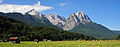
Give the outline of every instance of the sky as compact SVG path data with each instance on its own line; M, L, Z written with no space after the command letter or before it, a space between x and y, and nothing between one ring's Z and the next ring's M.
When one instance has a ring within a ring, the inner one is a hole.
M55 14L66 17L67 18L69 17L72 12L77 13L78 11L82 11L87 15L89 16L92 21L102 25L112 30L119 30L120 32L120 20L119 22L120 18L120 0L0 0L0 9L1 9L0 11L3 12L11 12L13 11L22 12L24 13L30 10L30 9L34 9L39 10L40 13L47 14L52 14L57 15Z

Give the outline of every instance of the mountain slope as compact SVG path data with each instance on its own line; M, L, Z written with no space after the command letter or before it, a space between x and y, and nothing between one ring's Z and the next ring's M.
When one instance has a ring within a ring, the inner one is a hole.
M116 33L120 34L120 31L112 30L115 34Z
M119 34L115 33L114 33L110 30L103 26L99 24L94 23L87 15L82 12L72 13L71 14L67 20L65 20L67 19L58 15L51 15L53 14L44 15L33 9L34 10L31 10L25 13L27 14L24 15L20 13L0 13L0 15L1 15L13 18L14 19L24 22L26 24L30 24L28 25L34 26L47 27L54 28L67 31L73 32L77 32L78 33L87 35L92 36L99 39L113 39L114 38Z
M40 18L40 16L32 15L31 15L27 13L24 15L20 13L0 13L0 15L9 17L23 22L26 24L28 24L32 26L34 26L47 27L54 28L62 30L62 29L56 26L51 24L47 18L45 17Z
M19 37L20 40L29 40L33 41L35 39L41 40L42 42L42 39L47 39L55 41L58 40L74 40L72 39L76 40L81 39L88 40L95 39L92 37L88 36L76 33L63 31L58 30L53 28L43 27L37 27L33 26L35 27L31 26L30 26L21 22L14 19L3 16L0 16L0 40L8 40L9 37Z
M80 24L76 26L71 30L69 31L72 32L77 32L78 33L87 35L92 36L95 38L102 39L112 39L117 38L115 37L119 34L113 32L105 27L99 24L93 23L89 23L85 24Z
M77 12L76 14L74 13L73 12L67 20L67 22L63 28L65 30L72 32L77 32L78 33L87 35L92 36L99 39L111 39L115 38L118 34L114 33L110 30L103 26L99 24L93 23L87 15L86 15L82 12Z

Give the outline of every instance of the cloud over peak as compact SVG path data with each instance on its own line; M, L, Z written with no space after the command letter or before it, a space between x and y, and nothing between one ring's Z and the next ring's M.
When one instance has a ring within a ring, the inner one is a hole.
M52 7L51 7L40 5L40 4L39 0L38 3L34 5L20 5L8 4L0 4L0 12L8 13L9 12L19 12L24 14L26 12L30 10L34 9L38 11L43 11L48 9L52 9Z

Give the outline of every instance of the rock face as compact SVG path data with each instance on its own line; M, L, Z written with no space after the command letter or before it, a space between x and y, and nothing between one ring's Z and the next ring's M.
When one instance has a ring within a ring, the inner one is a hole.
M69 32L75 32L86 35L95 37L97 39L112 39L119 35L120 34L117 34L105 27L101 25L91 21L89 17L82 12L72 13L71 14L67 20L63 17L56 15L50 15L52 14L45 15L41 14L35 10L34 9L29 11L24 15L20 13L0 13L1 16L4 16L12 18L20 21L26 24L33 26L47 27L51 28L55 28L61 30L67 30Z
M51 24L49 21L44 15L33 9L29 11L24 14L28 17L27 18L34 22L35 22L44 23L42 24L50 23Z
M88 22L92 22L89 17L82 12L77 12L76 14L80 21L80 22L84 24Z
M33 9L29 11L28 10L28 14L33 15L37 15L35 16L39 15L39 11L38 13L37 11Z
M68 18L66 23L64 27L63 26L63 30L69 30L73 29L76 24L78 24L79 21L77 15L76 17L75 13L72 13L69 18Z
M70 30L74 29L73 28L81 23L84 24L92 22L89 17L82 12L77 12L76 14L72 12L72 13L69 17L68 19L67 17L67 19L63 17L58 15L54 15L50 14L44 15L33 9L33 10L28 11L26 14L28 14L32 16L34 16L40 18L40 20L42 20L44 22L48 21L52 24L61 28L63 28L63 30L68 30L66 31ZM46 19L46 20L45 21L45 19Z
M33 9L25 13L27 14L38 17L39 18L44 18L43 14L42 14L37 11Z
M44 15L33 9L31 10L27 12L26 11L26 15L29 17L33 16L40 18L40 20L42 20L46 19L52 24L57 26L61 28L65 25L66 21L67 20L63 17L58 15L54 15L50 14ZM31 16L29 16L29 15L30 15Z
M69 18L68 18L66 23L64 27L63 28L63 29L69 31L67 30L72 30L75 26L81 23L84 24L92 22L89 17L82 12L77 12L76 14L72 12L72 13Z
M54 15L48 14L44 16L54 25L58 25L56 26L63 27L65 25L66 21L66 19L65 18L58 15Z

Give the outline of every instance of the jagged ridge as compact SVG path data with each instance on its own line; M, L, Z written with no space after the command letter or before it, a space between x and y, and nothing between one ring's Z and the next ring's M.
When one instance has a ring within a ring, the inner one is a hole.
M92 22L89 17L82 12L77 12L76 14L72 12L72 13L69 18L68 18L66 23L64 27L63 28L63 29L69 31L67 30L71 30L76 26L81 23L84 24Z

